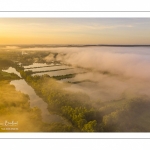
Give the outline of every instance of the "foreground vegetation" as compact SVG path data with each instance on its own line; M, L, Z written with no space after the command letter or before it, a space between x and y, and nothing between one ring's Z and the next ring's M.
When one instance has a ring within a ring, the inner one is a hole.
M150 102L148 98L144 96L137 96L131 97L128 95L122 97L121 99L112 101L102 101L98 100L92 101L86 94L82 93L72 92L65 90L65 87L70 86L67 84L61 84L47 75L40 76L31 76L26 72L22 71L21 74L26 80L35 90L38 95L44 99L44 101L48 103L49 111L54 112L66 118L70 121L75 128L77 128L77 131L84 132L136 132L140 131L143 132L150 131Z
M73 126L78 130L76 131L96 131L98 126L97 125L97 121L99 117L99 114L93 110L90 106L88 101L90 100L88 96L82 93L77 93L69 92L63 89L64 87L58 83L53 79L49 78L47 75L41 76L43 77L33 76L35 77L27 75L27 73L22 71L21 74L26 80L35 90L39 96L43 98L48 104L48 108L50 112L53 112L63 116L64 117L70 122L71 122Z
M14 120L19 122L18 127L19 130L15 130L14 132L18 131L23 132L150 132L150 102L149 97L143 96L145 95L137 96L135 95L131 97L129 93L123 94L121 98L111 101L99 100L93 100L87 95L83 93L79 92L73 92L65 90L66 87L70 86L70 84L63 84L56 81L67 78L71 78L75 76L75 74L72 74L50 78L48 75L38 76L32 76L32 71L24 72L24 68L17 66L16 60L26 65L31 64L35 61L35 57L37 62L46 62L42 59L50 53L46 52L45 53L39 52L32 52L31 55L23 55L19 52L13 51L8 53L4 51L5 52L0 52L0 123L6 120L10 121ZM48 104L48 108L49 112L57 114L67 119L70 124L52 123L43 123L40 110L37 108L31 108L29 102L29 96L15 90L15 87L9 84L11 80L19 79L18 75L6 73L1 70L6 69L10 66L15 67L21 74L21 75L26 81L26 82L32 86L37 94ZM0 131L7 131L0 128Z
M28 131L32 132L36 131L40 131L41 125L42 125L41 122L40 110L36 108L31 109L29 105L29 98L28 96L16 91L14 86L10 85L9 82L10 81L0 81L0 103L0 122L2 123L6 121L10 122L13 121L18 122L18 125L16 126L15 127L16 130L10 129L8 128L14 128L14 126L3 126L0 129L0 131L10 132L13 131L17 132L20 131ZM35 125L36 123L36 127ZM7 129L5 128L7 127Z
M4 55L4 53L0 52L0 132L68 132L76 130L72 127L72 126L60 123L54 123L56 122L50 123L46 123L42 121L41 113L40 109L36 108L37 107L31 108L30 106L29 99L28 95L26 95L18 91L16 91L14 86L10 85L10 81L21 79L16 74L12 73L3 72L2 69L7 69L11 66L16 68L17 69L21 68L19 67L18 67L14 60L8 60L9 56L10 55ZM17 123L16 125L11 125L12 122Z
M29 99L28 95L26 95L18 91L16 91L14 86L9 84L9 81L5 80L7 81L0 81L0 117L0 123L4 123L6 121L10 122L14 121L19 123L15 126L10 126L8 125L0 126L0 132L66 132L71 131L74 129L72 127L64 124L58 123L52 123L50 124L42 122L41 112L38 108L34 107L35 108L30 108Z

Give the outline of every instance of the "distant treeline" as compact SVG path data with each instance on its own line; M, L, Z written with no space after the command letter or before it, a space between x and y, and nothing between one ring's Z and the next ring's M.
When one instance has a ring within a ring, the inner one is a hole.
M17 46L21 48L36 48L34 47L43 48L53 48L57 47L55 48L60 47L85 47L96 46L100 46L115 47L149 47L150 45L140 45L134 44L136 45L132 44L127 45L129 44L124 45L126 44L121 45L123 44L68 44L70 45L66 44L34 44L28 45L30 44L26 45L28 44L24 45L1 45L0 47L2 47L2 48L6 46Z

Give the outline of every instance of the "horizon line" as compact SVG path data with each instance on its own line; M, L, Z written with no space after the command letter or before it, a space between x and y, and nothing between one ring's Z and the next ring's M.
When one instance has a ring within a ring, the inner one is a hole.
M150 46L150 44L0 44L0 46L37 46L52 47L81 47L96 46L111 46L114 47L112 46L119 47L137 47L146 46L144 47Z

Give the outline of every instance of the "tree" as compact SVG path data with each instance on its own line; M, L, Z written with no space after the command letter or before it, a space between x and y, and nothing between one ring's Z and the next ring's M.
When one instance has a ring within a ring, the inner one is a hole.
M83 132L92 132L96 131L97 123L97 122L98 121L94 120L92 121L91 121L84 125L84 127L82 129Z

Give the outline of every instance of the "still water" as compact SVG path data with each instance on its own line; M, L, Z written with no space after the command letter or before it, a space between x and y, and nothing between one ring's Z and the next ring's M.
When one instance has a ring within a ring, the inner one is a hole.
M49 67L48 65L47 67L37 68L25 69L25 71L39 72L42 71L47 71L50 70L48 71L53 70L66 69L71 69L71 67L65 66L51 66Z
M41 113L43 121L48 123L57 122L66 123L66 122L61 116L54 114L50 114L47 108L48 107L47 103L42 100L35 92L33 88L27 84L27 82L23 79L19 79L21 80L14 80L10 82L10 84L15 86L16 90L28 95L30 99L29 102L30 100L30 107L38 107L41 111ZM15 68L10 67L6 72L9 70L9 72L14 73L18 75L20 75L19 72L17 72Z
M50 66L48 64L44 63L33 63L32 65L24 66L23 66L25 69L28 68L41 67Z
M25 80L23 79L19 79L21 80L14 80L9 83L13 85L14 85L17 91L21 91L23 93L28 95L30 99L30 107L38 107L41 111L42 118L44 122L49 122L47 123L56 122L62 122L62 123L64 122L63 118L59 116L54 114L50 114L47 108L47 106L48 106L46 102L45 102L38 96L36 94L33 88L27 84Z
M42 72L33 74L34 77L36 75L41 76L45 74L49 75L51 77L55 76L59 76L64 75L77 73L81 73L85 72L85 70L78 68L73 69L61 70L46 72Z
M21 78L22 78L19 72L18 71L17 72L15 68L11 67L10 67L6 70L1 70L8 73L13 73L17 75Z

